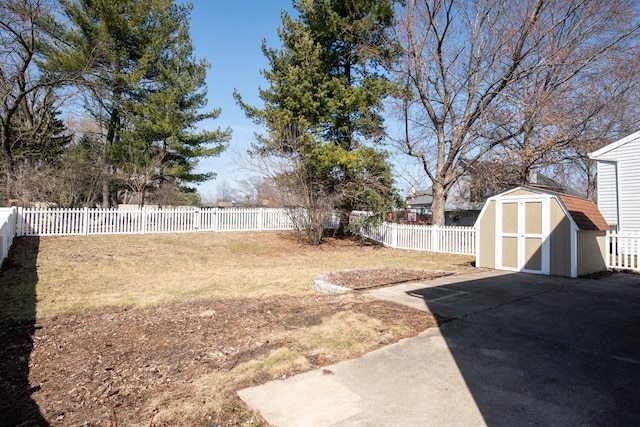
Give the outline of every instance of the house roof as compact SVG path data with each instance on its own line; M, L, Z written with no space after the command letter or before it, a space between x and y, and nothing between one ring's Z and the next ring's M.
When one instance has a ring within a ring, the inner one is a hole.
M597 230L601 231L610 230L611 227L609 226L594 202L592 200L540 188L525 186L521 186L503 193L503 194L512 192L519 189L522 189L534 192L547 194L555 196L559 198L561 202L580 230Z
M640 131L638 131L614 142L603 147L589 154L589 158L596 160L605 155L611 151L616 149L623 145L627 144L627 143L635 140L640 139Z
M453 186L445 202L445 212L476 210L481 210L483 203L482 201L476 202L472 202L462 194L460 189ZM411 208L430 208L433 202L432 187L429 187L427 190L413 191L406 198L407 205ZM459 186L459 182L454 185Z
M488 197L483 197L477 200L471 200L469 192L467 188L472 180L470 176L462 175L451 188L445 202L445 211L449 212L454 211L478 211L482 209L484 202ZM433 202L433 187L431 186L424 190L417 190L412 187L406 199L407 205L411 208L430 208ZM556 181L537 171L533 171L530 178L532 180L529 186L562 193L567 189ZM480 162L472 167L476 167L480 164L488 167L493 164L486 162Z
M407 199L408 204L413 206L418 205L430 206L432 204L433 198L431 194L418 194L414 196Z
M546 189L560 193L564 193L565 187L561 184L549 177L537 171L532 171L530 178L529 186L537 187L541 188Z

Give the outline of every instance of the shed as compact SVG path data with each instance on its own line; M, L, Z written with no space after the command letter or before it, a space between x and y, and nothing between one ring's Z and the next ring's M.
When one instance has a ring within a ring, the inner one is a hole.
M476 223L477 235L477 243L476 266L540 274L574 277L607 270L606 261L605 233L610 228L593 201L569 195L532 187L520 186L489 198L485 204Z

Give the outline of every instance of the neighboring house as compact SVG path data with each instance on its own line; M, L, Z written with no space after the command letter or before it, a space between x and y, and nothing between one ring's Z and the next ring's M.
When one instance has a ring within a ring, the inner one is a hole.
M508 174L503 174L502 179L498 180L493 172L497 165L487 162L477 162L472 166L467 167L466 171L451 188L445 203L445 225L473 226L476 221L485 202L488 198L517 185ZM408 210L421 214L431 214L432 196L432 188L422 191L412 188L406 200ZM559 183L537 171L532 171L529 176L529 186L560 193L565 192L565 188Z
M589 157L597 162L597 204L606 221L615 229L624 231L633 230L640 230L640 132L636 132L589 154Z
M465 197L459 180L451 189L445 203L445 225L472 226L475 222L483 205L483 201L472 201L467 197ZM406 199L407 209L412 212L423 215L431 215L431 207L433 200L432 189L430 186L427 190L421 191L416 191L413 187Z

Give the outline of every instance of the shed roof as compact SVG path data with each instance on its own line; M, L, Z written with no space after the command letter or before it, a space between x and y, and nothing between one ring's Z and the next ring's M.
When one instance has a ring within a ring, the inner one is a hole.
M611 227L609 226L594 202L592 200L557 192L539 188L525 186L521 186L502 194L509 193L518 189L522 189L538 193L553 195L559 198L566 210L572 218L580 230L597 230L601 231L610 230Z
M602 231L611 229L598 209L595 203L591 200L564 194L558 194L570 215L571 215L579 229L584 230L598 230Z

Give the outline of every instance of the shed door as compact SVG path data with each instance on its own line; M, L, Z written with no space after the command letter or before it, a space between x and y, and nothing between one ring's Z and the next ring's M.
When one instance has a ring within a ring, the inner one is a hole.
M547 199L507 199L498 201L496 215L496 266L500 269L542 274L549 274L549 222L548 203Z

